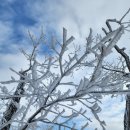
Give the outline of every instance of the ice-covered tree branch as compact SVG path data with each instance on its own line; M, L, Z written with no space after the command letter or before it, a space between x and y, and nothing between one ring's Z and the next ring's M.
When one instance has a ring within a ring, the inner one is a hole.
M47 125L48 124L56 125L72 129L78 129L75 127L80 127L82 130L89 125L92 121L86 113L87 110L89 110L97 120L101 126L103 130L105 130L105 122L100 120L100 118L97 113L101 111L99 104L102 97L102 95L122 93L128 93L129 91L122 89L123 84L127 82L128 78L124 80L124 76L125 72L117 69L113 69L104 67L104 59L110 54L112 50L116 45L126 30L126 26L122 22L123 17L119 22L119 27L114 30L113 31L109 23L115 20L107 20L106 23L110 31L108 34L105 29L103 29L107 36L102 37L94 36L92 29L90 29L88 37L86 39L86 43L77 46L74 42L74 36L67 37L67 29L63 28L63 43L58 42L53 37L51 44L47 44L50 46L49 55L45 55L43 52L43 56L39 55L42 59L38 58L38 51L41 39L43 38L43 33L37 42L35 41L30 33L29 34L33 44L32 54L29 54L22 49L22 52L29 62L29 67L25 71L19 72L14 69L10 69L21 78L18 80L13 77L8 81L0 82L1 84L0 88L2 93L0 96L3 101L7 101L9 102L3 115L1 123L1 129L4 130L4 129L9 130L14 122L17 120L16 126L18 130L35 129L41 124L38 122L42 122ZM85 120L84 125L78 126L74 123L70 123L73 125L68 126L67 122L68 123L73 121L73 119L77 118L81 115ZM14 94L10 94L7 89L6 84L12 84L15 83L19 83ZM82 105L79 109L77 104L81 104ZM48 130L55 128L50 126ZM30 114L30 110L34 111ZM120 49L118 50L122 53Z

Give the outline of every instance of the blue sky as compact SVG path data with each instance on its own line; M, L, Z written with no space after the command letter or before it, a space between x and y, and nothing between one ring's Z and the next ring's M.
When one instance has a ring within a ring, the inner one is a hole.
M67 29L69 34L75 36L77 43L81 44L82 40L83 42L89 31L89 29L91 26L95 33L101 33L101 27L105 25L105 20L108 18L120 18L124 13L129 8L130 2L129 0L97 0L99 1L91 0L0 0L0 62L0 80L8 80L12 74L7 68L12 67L18 70L27 66L27 62L24 57L24 56L19 53L19 48L24 48L29 50L31 43L29 39L27 31L30 30L34 35L39 36L41 28L42 27L45 34L48 42L51 36L53 35L57 36L58 40L61 40L62 30L63 26ZM123 125L121 126L117 125L122 123L123 119L121 119L123 116L124 106L124 102L120 102L120 98L111 100L108 96L104 100L103 110L101 114L104 119L108 122L107 129L108 130L116 129L123 130ZM130 46L127 45L127 40L130 38L126 38L122 41L124 41L123 46L126 45L130 50ZM42 48L42 53L47 53L46 48ZM117 109L118 112L113 113ZM96 126L99 123L95 123ZM120 42L120 47L122 44ZM107 110L109 107L109 111Z
M1 14L0 19L0 23L2 27L3 25L3 30L5 31L5 35L1 44L0 45L1 53L12 53L15 51L9 47L8 44L11 44L11 46L22 46L26 45L26 42L22 42L25 40L28 42L27 32L28 30L31 31L30 27L31 28L32 28L36 26L39 26L39 30L38 28L37 32L40 32L40 28L41 28L45 22L46 26L46 27L43 28L47 28L46 33L47 38L48 40L51 38L49 38L52 34L56 34L56 30L50 26L48 22L52 21L51 20L50 18L48 21L48 16L49 16L48 12L45 12L44 8L44 4L48 3L47 2L42 0L38 0L37 4L35 1L31 0L12 0L8 0L6 1L2 0L1 4L0 5L0 12ZM44 3L43 6L43 11L45 15L46 16L42 16L43 18L43 23L41 23L38 17L39 17L40 13L35 15L34 14L35 10L33 10L33 5L39 4L40 6L40 2ZM4 34L1 29L2 38ZM40 35L40 34L41 33L37 34ZM6 42L9 41L9 43ZM23 44L25 45L22 45Z
M19 27L22 25L23 26L32 26L34 25L36 21L27 14L26 6L26 2L24 0L22 1L17 1L11 2L5 1L3 0L0 5L0 11L2 15L0 16L1 22L3 22L8 25L9 23L12 28L12 33L10 37L9 38L16 40L20 40L24 37L23 36L22 32L21 32Z

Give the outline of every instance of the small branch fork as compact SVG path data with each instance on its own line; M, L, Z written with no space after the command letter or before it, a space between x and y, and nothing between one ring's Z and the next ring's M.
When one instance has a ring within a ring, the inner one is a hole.
M121 20L113 19L108 19L106 20L106 24L109 30L109 32L112 32L112 28L110 24L110 22L116 23L120 25L129 24L130 24L130 22L122 22L123 20L127 15L130 11L130 7L127 12L119 19ZM102 30L103 30L106 35L107 33L107 32L103 27ZM126 28L128 27L127 25Z
M122 16L120 20L112 19L110 19L106 20L106 24L109 30L109 32L107 32L105 28L102 28L103 31L106 35L110 33L111 31L112 33L112 26L111 28L110 22L116 23L120 25L121 26L125 24L128 24L126 25L130 24L130 22L122 22L123 20L127 15L130 11L130 7L127 12ZM125 50L118 47L120 46L115 45L114 47L119 54L125 59L126 64L129 71L130 73L130 59L128 55L126 55L128 54L123 51ZM124 27L126 28L130 27L128 26ZM119 72L124 73L126 72L121 72L121 71ZM106 69L108 68L103 68Z

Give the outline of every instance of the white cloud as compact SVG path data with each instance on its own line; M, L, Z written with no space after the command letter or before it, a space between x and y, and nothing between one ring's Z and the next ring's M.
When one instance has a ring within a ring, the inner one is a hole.
M0 21L0 45L5 44L6 41L9 37L12 32L11 25L9 23L3 22Z
M58 31L60 29L64 26L71 30L72 34L79 33L80 33L85 36L86 36L86 33L90 27L97 31L101 30L101 28L104 24L106 19L111 18L119 18L128 10L130 1L128 0L119 0L121 1L116 0L112 0L108 1L104 0L100 0L97 2L96 2L93 0L90 1L86 0L76 0L78 1L72 0L65 0L67 1L61 0L62 1L57 0L52 2L53 1L48 0L47 2L37 1L33 3L29 6L31 10L32 15L41 23L38 24L43 24L44 26L48 25L54 28Z
M10 71L9 69L10 67L16 70L16 71L20 71L20 70L25 68L26 70L28 63L25 57L20 53L17 54L0 54L1 59L0 68L1 75L0 76L0 81L4 81L2 80L6 81L4 80L9 80L11 75L15 75L15 76L17 75Z

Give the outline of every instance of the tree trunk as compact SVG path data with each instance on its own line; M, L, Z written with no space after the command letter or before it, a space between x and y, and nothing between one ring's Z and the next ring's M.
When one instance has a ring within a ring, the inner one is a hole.
M124 130L130 130L130 94L128 94L126 98L126 105L124 119ZM128 88L130 91L130 87L129 89L130 85L128 85Z
M10 102L10 103L7 108L5 112L3 113L3 117L1 121L1 125L5 124L6 123L11 120L14 114L16 113L17 109L17 108L14 103L17 102L15 103L19 104L21 97L13 97ZM24 93L24 88L25 84L26 83L23 82L19 83L17 87L15 93L14 91L14 96L17 95L23 95ZM0 130L9 130L11 126L10 122L9 124L8 124L4 127ZM23 75L27 74L25 72L21 72L22 76ZM22 80L24 80L24 78L22 77L19 78Z

